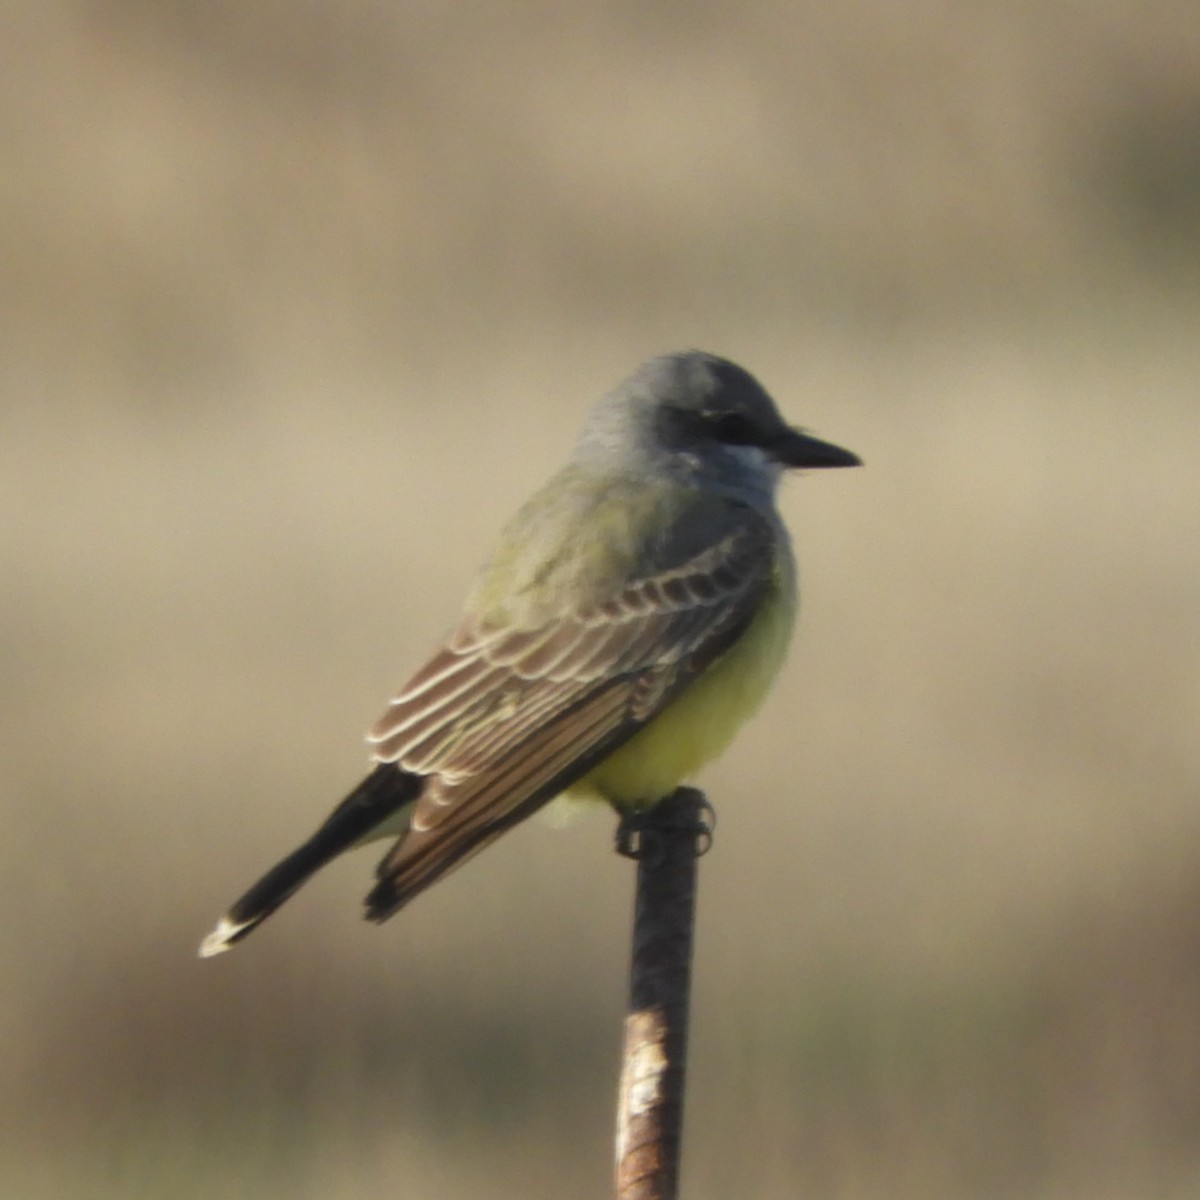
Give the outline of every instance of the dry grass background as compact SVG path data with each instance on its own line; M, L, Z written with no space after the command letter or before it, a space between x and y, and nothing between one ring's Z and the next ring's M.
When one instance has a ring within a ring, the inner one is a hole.
M767 710L704 782L723 819L703 872L685 1186L690 1198L1172 1200L1200 1193L1200 791L1198 390L1200 343L1200 21L1188 3L933 3L594 5L44 0L0 12L0 329L0 596L3 769L0 1196L34 1198L604 1197L632 874L608 852L611 820L599 813L560 831L534 821L382 930L356 920L371 858L339 862L238 953L201 965L193 947L221 907L340 796L365 763L359 732L447 622L503 516L568 452L585 405L648 353L696 344L747 362L795 419L863 454L866 470L792 482L784 499L806 578L806 611L789 670Z

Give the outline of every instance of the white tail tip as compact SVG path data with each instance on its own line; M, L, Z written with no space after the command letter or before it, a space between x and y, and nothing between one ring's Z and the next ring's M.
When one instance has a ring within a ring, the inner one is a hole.
M213 931L206 936L199 947L199 957L204 958L212 957L229 950L241 933L256 922L250 921L238 923L232 922L226 917L222 917Z

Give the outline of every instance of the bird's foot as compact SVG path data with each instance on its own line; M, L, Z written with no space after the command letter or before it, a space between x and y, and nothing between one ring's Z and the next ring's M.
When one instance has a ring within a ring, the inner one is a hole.
M690 789L689 805L681 806L676 800L684 789L649 809L622 812L615 836L615 847L618 854L640 862L660 861L664 853L662 837L674 833L687 833L693 837L696 857L701 857L711 849L716 823L716 811L703 795Z

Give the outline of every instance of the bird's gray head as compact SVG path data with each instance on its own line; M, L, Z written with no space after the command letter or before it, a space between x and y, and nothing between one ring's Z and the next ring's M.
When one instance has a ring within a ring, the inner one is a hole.
M853 466L861 461L852 453L788 426L765 390L747 370L728 360L695 350L650 359L597 405L586 422L576 461L601 463L607 468L653 476L672 475L684 481L722 489L746 498L769 502L783 468Z

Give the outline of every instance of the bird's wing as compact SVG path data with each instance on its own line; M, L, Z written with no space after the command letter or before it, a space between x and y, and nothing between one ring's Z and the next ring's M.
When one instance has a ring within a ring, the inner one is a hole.
M765 518L743 506L725 505L715 538L704 549L670 565L651 565L602 602L581 605L533 628L515 629L466 618L445 645L394 699L368 735L377 760L427 778L406 833L379 866L380 883L368 900L368 915L381 920L446 871L577 780L660 711L691 680L733 644L753 617L774 569L774 531Z

